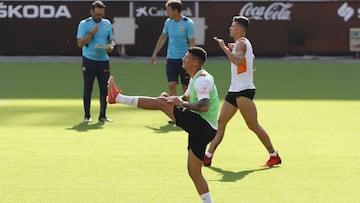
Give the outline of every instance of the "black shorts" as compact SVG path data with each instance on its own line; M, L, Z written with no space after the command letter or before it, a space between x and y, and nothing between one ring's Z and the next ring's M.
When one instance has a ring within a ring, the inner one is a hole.
M225 98L225 101L229 102L231 104L236 107L238 107L236 102L236 98L241 97L245 97L251 100L253 100L255 95L255 89L248 89L238 92L228 92Z
M181 84L188 85L190 77L186 71L182 68L182 59L167 59L166 67L166 71L167 77L168 82L172 82L176 81L177 84L179 81L178 79L180 75L180 78Z
M216 136L217 130L213 129L209 123L200 116L200 115L182 107L174 107L174 114L176 121L176 125L180 127L185 130L188 134L188 149L191 149L196 156L201 160L203 160L207 144Z

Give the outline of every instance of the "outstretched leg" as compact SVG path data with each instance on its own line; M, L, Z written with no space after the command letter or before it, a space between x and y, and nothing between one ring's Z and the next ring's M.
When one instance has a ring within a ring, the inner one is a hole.
M136 96L128 96L121 94L121 90L119 90L116 86L114 82L114 77L110 75L108 82L108 103L112 104L117 103L122 103L135 106L136 107L143 109L152 110L160 110L164 112L168 117L175 121L174 113L173 112L174 104L167 101L167 98L163 97L158 97Z
M271 167L278 164L281 164L281 159L277 152L275 150L273 146L269 136L259 123L257 119L257 111L255 103L251 100L245 97L240 97L238 98L237 99L237 104L239 108L240 112L244 119L249 129L253 131L257 136L265 148L266 148L270 155L270 159L264 164L264 166Z
M237 104L239 108L240 112L246 123L249 129L254 132L262 143L269 153L273 153L275 151L271 142L270 138L267 133L262 127L259 123L257 119L257 110L254 102L251 100L245 97L238 97L237 100Z

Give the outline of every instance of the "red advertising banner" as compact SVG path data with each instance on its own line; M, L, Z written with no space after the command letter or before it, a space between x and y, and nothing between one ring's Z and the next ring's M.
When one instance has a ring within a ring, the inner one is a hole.
M350 55L349 34L351 28L360 28L360 1L298 2L282 1L278 2L260 1L248 1L238 2L230 1L188 2L184 1L183 14L193 19L195 23L196 43L206 49L210 55L223 55L212 39L215 35L229 41L229 28L233 15L243 15L249 17L251 21L250 29L247 37L252 41L255 54L259 56L275 56L311 54L318 55ZM0 16L1 38L0 55L80 55L80 50L76 44L76 34L79 21L89 16L90 2L78 1L43 1L39 2L31 1L0 1ZM167 17L164 2L140 1L123 1L119 2L113 1L108 2L104 1L107 7L105 17L113 23L114 34L118 47L122 47L127 55L140 56L150 56L161 32L164 21ZM165 47L159 54L165 56Z

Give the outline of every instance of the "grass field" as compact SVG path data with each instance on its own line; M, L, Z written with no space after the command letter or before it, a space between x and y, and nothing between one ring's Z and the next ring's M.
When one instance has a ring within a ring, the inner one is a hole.
M136 202L201 202L186 171L187 135L180 129L167 123L167 118L159 111L146 111L123 105L108 106L108 116L116 122L83 124L81 67L79 62L0 62L0 202ZM260 122L270 135L283 160L282 166L269 169L259 167L268 159L266 151L255 136L248 130L239 114L229 123L224 141L219 147L213 161L213 167L203 169L215 202L360 202L360 124L360 63L292 62L275 62L257 61L255 79L257 90L256 100ZM146 62L112 62L112 73L126 94L156 96L167 90L163 65L159 63L155 69ZM205 65L214 76L222 100L229 85L229 63L211 61ZM92 106L92 116L95 121L98 114L98 89L95 85Z

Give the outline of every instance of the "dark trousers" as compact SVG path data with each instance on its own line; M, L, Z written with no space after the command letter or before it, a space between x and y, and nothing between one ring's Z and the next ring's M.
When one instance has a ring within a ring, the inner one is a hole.
M107 83L110 73L110 68L109 61L96 61L92 60L82 57L82 66L84 86L83 93L83 102L85 114L86 119L91 117L90 113L91 97L93 88L93 84L96 76L100 92L100 111L99 118L106 118L106 110L107 102L106 104L107 88Z

